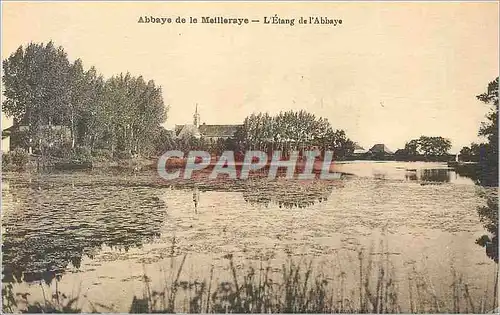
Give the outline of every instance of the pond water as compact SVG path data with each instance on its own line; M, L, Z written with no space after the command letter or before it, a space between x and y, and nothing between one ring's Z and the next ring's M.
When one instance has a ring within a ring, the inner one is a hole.
M424 271L439 294L446 291L452 281L452 269L468 280L472 295L482 296L487 289L491 290L496 265L476 243L476 239L487 233L476 210L485 204L484 193L493 193L497 190L477 186L469 179L458 175L441 163L362 162L337 163L334 170L347 174L340 179L328 181L313 180L303 181L285 179L205 182L179 181L165 184L153 173L107 175L82 173L30 175L3 174L2 183L3 281L14 283L15 292L29 292L33 300L56 290L84 297L79 305L88 311L91 304L104 304L114 311L127 311L133 296L144 293L144 273L151 279L151 286L162 286L168 270L175 270L184 254L188 254L181 278L191 279L208 278L213 265L217 277L224 278L228 272L227 254L232 254L237 270L243 270L249 265L264 262L278 270L286 259L312 260L328 269L332 264L349 271L360 249L373 253L379 251L381 241L401 279L406 278L406 272L416 266Z

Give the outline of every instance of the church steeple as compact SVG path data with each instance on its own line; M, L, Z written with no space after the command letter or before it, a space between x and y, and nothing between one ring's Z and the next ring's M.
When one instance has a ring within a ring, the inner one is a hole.
M197 127L199 126L200 120L200 116L197 109L198 104L196 102L195 112L193 116L193 124Z

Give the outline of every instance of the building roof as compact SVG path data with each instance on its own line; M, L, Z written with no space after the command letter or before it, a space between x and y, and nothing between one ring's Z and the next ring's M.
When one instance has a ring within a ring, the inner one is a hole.
M174 135L177 137L182 137L188 134L192 134L197 137L201 136L211 138L228 138L233 136L237 130L241 125L213 125L203 124L197 127L192 124L187 124L185 125L176 125L174 131Z
M13 129L13 126L11 126L7 128L2 130L2 140L7 138L10 137L11 134Z
M352 152L355 154L363 154L368 152L368 151L362 148L363 149L356 149Z
M364 148L357 143L354 143L354 150L366 150Z
M186 125L175 125L174 130L174 135L177 136L184 127Z
M183 138L187 136L193 136L197 138L201 137L200 136L200 133L198 129L195 125L191 124L187 124L185 125L176 125L175 128L175 136L181 138Z
M363 154L368 152L369 151L363 148L363 147L356 143L354 145L354 149L353 153L356 154Z
M233 136L237 130L241 125L211 125L203 124L198 127L198 128L201 135L205 137L224 137L228 138Z
M393 152L384 144L375 144L369 151L372 153L380 153L393 154Z

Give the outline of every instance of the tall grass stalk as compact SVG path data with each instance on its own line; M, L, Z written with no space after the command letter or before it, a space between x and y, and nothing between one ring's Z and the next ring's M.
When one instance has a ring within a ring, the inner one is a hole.
M169 271L163 270L165 278L156 283L155 279L144 274L145 289L142 297L135 296L131 302L130 313L172 313L176 312L191 313L403 313L473 313L489 311L497 306L496 295L492 298L488 294L497 292L498 278L498 268L495 273L494 288L484 290L484 296L474 295L470 284L452 268L449 292L443 291L444 284L440 285L439 295L430 278L413 266L404 277L397 278L395 269L386 250L366 254L361 249L357 254L357 259L352 260L346 268L337 263L326 275L322 270L323 266L312 262L297 262L290 258L282 265L278 272L273 272L270 266L264 266L261 260L257 265L258 271L251 265L244 269L238 267L232 255L225 256L229 267L229 281L222 281L215 278L216 270L212 265L207 280L192 279L191 272L187 281L183 271L188 255L183 255L177 267L174 261L175 248L173 248ZM32 312L65 311L81 311L75 305L75 299L66 299L65 305L57 295L49 302L45 296L45 303L34 303L26 300L27 309L23 309L14 303L15 298L10 285L11 291L3 294L5 311L23 310ZM97 303L92 303L92 310L96 311ZM113 308L108 307L102 310L106 312ZM155 285L161 287L155 291Z

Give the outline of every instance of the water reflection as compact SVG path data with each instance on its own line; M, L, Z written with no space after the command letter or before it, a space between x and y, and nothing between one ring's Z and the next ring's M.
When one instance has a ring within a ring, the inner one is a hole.
M477 244L485 248L486 255L497 263L498 263L498 252L499 248L498 239L498 231L499 233L498 224L499 220L498 213L498 196L496 191L488 191L485 193L480 193L481 196L486 199L486 205L479 207L477 211L480 219L489 235L483 235L476 240L476 245Z
M268 207L272 205L277 205L281 208L305 208L321 202L327 201L333 189L341 187L343 184L339 181L325 181L317 180L305 182L301 181L279 181L275 182L264 179L249 182L236 182L226 185L220 185L212 187L208 187L203 185L193 185L189 184L183 185L174 185L170 188L182 190L191 190L195 214L198 213L198 206L200 202L200 192L212 191L221 192L241 192L245 201L250 204L261 205Z
M420 170L414 169L407 169L405 175L405 179L409 181L418 181L434 183L446 183L451 182L451 175L455 173L446 168L431 168L427 169L425 168ZM459 181L455 174L454 182Z
M418 179L416 171L412 170L407 170L406 174L405 175L405 179L411 181L417 181Z
M61 276L70 265L79 269L83 255L91 258L105 245L117 249L126 251L132 247L137 247L148 241L159 236L159 230L165 219L165 203L157 198L151 188L137 187L132 190L117 186L86 187L66 185L55 189L21 188L11 189L11 195L14 201L3 207L3 220L2 225L5 229L3 235L3 282L23 281L27 282L43 280L48 283ZM5 197L10 192L2 192Z
M333 189L342 187L342 182L320 181L313 181L315 182L304 183L301 185L296 183L280 184L268 184L255 186L243 192L243 197L246 202L250 204L254 204L263 205L267 207L274 204L282 208L290 209L295 208L305 208L315 204L327 201L331 194Z
M488 234L483 235L476 240L476 244L485 248L485 252L488 257L498 263L498 252L499 248L498 239L499 228L498 225L499 221L498 206L498 173L485 172L480 165L464 164L456 167L455 171L458 175L472 179L476 185L483 187L477 193L479 197L485 200L485 205L477 207L477 212L480 220ZM499 165L495 165L497 171Z
M196 185L193 189L193 200L195 212L197 215L198 211L198 205L200 198L200 194L199 190L197 186Z
M453 179L455 182L461 177L471 179L476 185L484 187L487 190L482 190L478 192L479 197L485 200L486 205L477 208L478 215L485 229L489 234L483 235L476 240L476 244L485 248L486 255L498 263L498 210L498 195L497 189L492 190L487 188L497 185L498 181L497 176L483 172L479 165L460 165L452 171L444 168L438 169L407 169L405 176L406 180L415 181L420 180L424 182L434 182L438 183L449 182L453 174L455 175Z
M165 204L157 196L164 194L164 189L169 186L163 183L152 183L152 176L131 178L121 177L86 177L76 184L63 177L32 183L24 181L13 182L10 191L4 192L2 197L13 198L3 206L3 227L5 227L3 247L3 282L43 280L49 282L62 274L69 267L79 268L83 256L93 258L104 245L124 250L147 243L158 236L166 220ZM305 181L267 180L188 182L174 184L181 189L189 189L182 202L189 212L194 210L198 217L205 215L198 212L200 205L200 192L208 191L236 192L241 194L246 203L267 207L294 208L302 209L329 200L331 205L339 196L332 196L333 190L353 185L350 178L346 180L323 181L317 180ZM407 180L450 182L450 172L446 169L420 169L405 172ZM355 191L342 189L342 194L346 194L353 200L349 209L359 209L359 192L362 188L369 192L373 189L374 180L355 179ZM489 256L498 259L498 252L491 251L497 243L498 225L486 229L494 236L477 241L485 247ZM407 165L401 170L397 170L394 175L389 171L385 181L375 180L375 187L388 188L386 182L394 178L400 180L406 169ZM229 207L234 213L232 222L241 218L244 206L236 206L230 201ZM482 215L492 222L498 222L491 216L498 215L498 207ZM257 214L247 214L252 222L258 222ZM192 243L202 247L197 234ZM234 234L246 236L247 231L237 230ZM405 189L412 190L413 185L406 185ZM206 242L212 245L217 242L210 240ZM339 201L347 202L344 195ZM224 216L228 213L228 209L224 208ZM432 204L429 209L438 207ZM390 165L382 165L389 169Z
M473 164L465 164L463 165L459 165L454 168L455 172L460 176L469 178L477 185L487 187L498 187L498 173L493 170L498 170L498 166L490 168L486 167L488 166Z
M425 184L440 183L448 183L466 185L474 185L474 181L469 178L456 173L453 169L450 169L446 163L420 162L391 162L379 163L364 161L362 162L340 163L335 166L335 170L339 171L359 177L370 178L378 180L394 180L421 181Z
M236 180L224 181L201 182L180 181L168 187L178 190L187 190L192 191L192 197L195 213L197 213L200 200L200 192L241 192L245 201L250 204L256 204L268 206L276 204L281 208L305 208L321 202L327 201L333 189L340 188L344 185L342 180L321 180L317 179L311 180L269 180L265 178L237 181Z
M450 171L447 169L422 169L421 172L420 178L422 181L433 182L449 182L450 180Z

